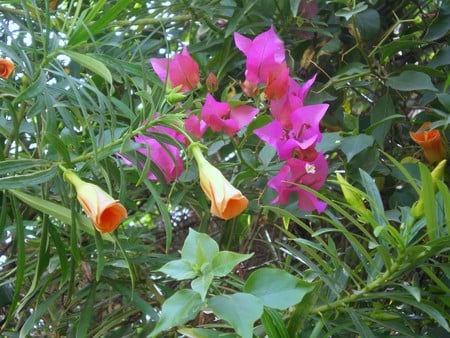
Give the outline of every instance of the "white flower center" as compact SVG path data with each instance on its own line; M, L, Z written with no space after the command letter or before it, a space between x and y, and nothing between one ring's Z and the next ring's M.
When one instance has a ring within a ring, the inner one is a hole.
M306 173L310 174L314 174L316 173L316 169L315 165L307 163L305 166Z

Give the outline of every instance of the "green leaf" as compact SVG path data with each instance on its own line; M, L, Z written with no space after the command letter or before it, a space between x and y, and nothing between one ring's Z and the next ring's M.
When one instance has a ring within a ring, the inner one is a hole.
M13 105L15 105L19 104L19 103L37 96L43 92L45 90L46 86L46 76L44 72L41 72L39 76L36 80L35 82L34 82L19 94L14 100Z
M386 226L387 223L385 219L385 215L384 208L380 193L376 185L374 180L368 173L361 169L359 171L362 183L370 199L368 199L372 212L374 215L375 219L380 226Z
M200 269L205 263L212 262L213 258L217 255L219 251L219 247L217 243L210 237L206 234L198 232L190 228L188 236L187 236L181 251L182 258L196 265Z
M339 17L343 17L347 20L348 20L353 16L361 12L365 11L368 7L368 5L367 4L363 2L358 2L354 8L345 7L335 12L335 15Z
M263 314L261 318L262 323L267 336L268 337L287 338L291 337L288 331L284 321L282 317L278 311L269 308L265 308Z
M374 141L373 136L364 134L359 135L351 136L343 138L340 143L341 149L347 157L347 161L350 162L353 157L362 151L369 147L373 145Z
M70 45L76 44L85 41L90 37L104 30L107 25L115 19L116 19L123 9L127 8L132 1L130 0L120 0L113 6L109 10L105 11L102 15L89 26L89 32L87 29L87 24L92 21L97 13L108 1L98 1L95 5L93 9L86 18L86 21L78 26L78 28L73 34L70 39Z
M390 117L403 118L403 115L395 115L395 107L392 100L391 95L387 94L378 99L370 115L370 124L372 129L371 134L374 138L378 145L383 148L386 140L386 137L392 125L393 121L394 120ZM376 126L375 128L372 126Z
M195 279L191 282L191 287L192 289L200 294L202 300L204 301L209 288L213 280L214 275L211 273L206 273L201 275Z
M150 334L150 337L154 337L160 333L173 327L184 324L190 320L194 319L203 306L203 302L200 296L197 292L190 290L184 289L178 291L165 301L162 307L160 319L153 330Z
M39 167L47 167L52 163L46 160L38 159L18 159L16 160L6 160L0 162L0 175L12 175L17 172L24 171L28 169Z
M179 333L186 337L193 338L238 338L240 337L233 333L229 333L221 332L216 330L199 328L183 328L178 330Z
M33 173L17 175L6 177L0 178L0 190L5 189L20 189L29 187L48 182L56 175L57 171L57 167L51 167L51 168L34 172Z
M300 0L291 0L289 1L290 5L290 9L293 17L296 17L298 13L299 9Z
M430 240L434 239L439 235L438 232L439 228L438 227L436 215L436 203L434 185L431 174L427 167L423 164L419 163L420 174L422 187L421 186L420 198L423 202L423 206L426 222L427 234Z
M108 83L112 84L112 76L108 68L103 63L92 56L85 54L83 54L69 50L64 50L60 52L69 57L74 61L78 63L82 66L104 78Z
M402 91L412 91L423 90L438 91L432 82L430 76L422 72L406 70L401 73L400 75L396 76L389 77L386 82L386 86Z
M215 296L208 301L208 305L216 316L228 322L241 337L246 338L251 338L253 335L253 328L254 322L260 318L263 312L263 305L260 299L248 293L236 293L231 295Z
M380 16L378 12L374 9L368 9L355 15L355 23L361 37L362 41L368 41L372 40L376 38L380 31Z
M80 315L77 327L76 337L86 337L91 323L94 317L94 306L96 294L96 284L94 283L89 286L89 293L87 297L86 301L83 307L80 312Z
M243 291L250 293L260 298L265 306L277 309L283 310L300 302L306 294L314 289L314 285L310 283L303 281L283 270L272 268L261 268L252 273L244 284Z
M177 259L179 260L174 260L167 263L158 270L168 275L177 280L191 279L196 277L199 274L193 270L192 265L190 262L184 259Z
M212 265L212 273L216 276L220 277L225 276L231 272L236 265L248 259L253 256L253 253L249 254L241 254L229 251L221 251L213 258Z

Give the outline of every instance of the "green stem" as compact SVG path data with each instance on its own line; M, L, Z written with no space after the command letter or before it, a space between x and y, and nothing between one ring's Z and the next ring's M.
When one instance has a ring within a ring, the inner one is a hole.
M382 274L377 277L376 279L369 283L363 288L347 296L332 303L319 306L311 310L311 313L317 314L343 307L347 304L357 301L360 298L390 281L395 275L397 271L402 265L403 256L400 256L391 266L391 267Z

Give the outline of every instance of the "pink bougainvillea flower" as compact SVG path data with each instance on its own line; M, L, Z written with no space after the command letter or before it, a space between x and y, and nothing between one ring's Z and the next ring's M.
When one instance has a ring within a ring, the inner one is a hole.
M293 79L289 78L288 88L283 96L278 99L271 100L270 105L271 113L274 117L276 119L280 121L284 129L288 129L292 128L292 124L290 114L298 108L304 106L304 101L311 87L315 80L316 75L309 80L302 86Z
M184 120L184 124L186 131L190 133L199 139L201 139L203 135L207 128L207 123L206 125L205 121L201 120L195 115L190 116Z
M148 128L146 131L150 135L137 135L134 139L135 143L145 146L136 148L137 152L147 157L150 157L150 161L158 167L167 183L172 182L182 174L184 170L183 160L181 158L179 148L172 144L164 143L151 136L151 134L160 134L168 136L177 141L183 143L185 140L184 136L172 129L164 126L156 126ZM154 172L150 170L146 178L156 181L160 178ZM132 161L130 161L126 155L118 154L123 159L125 164L130 165L136 164ZM143 167L145 163L140 163L141 167Z
M64 178L75 187L77 194L77 198L86 213L91 219L96 229L102 233L109 233L114 231L127 216L127 212L124 206L96 185L82 180L72 171L69 170L64 172Z
M200 184L205 194L211 201L211 213L216 216L226 220L233 218L241 214L248 207L248 199L226 179L220 171L206 160L201 152L199 146L193 145L191 148L192 153L198 165L199 171Z
M292 129L285 129L280 121L274 120L268 124L258 129L253 132L261 139L276 149L281 160L285 160L295 156L298 158L311 158L310 154L304 152L310 152L312 147L321 140L321 135L319 127L320 121L328 108L328 104L320 104L316 105L311 105L300 107L290 114Z
M410 136L414 142L421 146L425 157L429 163L433 163L438 162L446 158L447 154L448 146L442 137L440 131L436 129L429 129L431 122L426 122L415 132L410 132Z
M164 58L151 58L150 61L153 68L158 77L164 82L168 79L170 82L170 87L175 88L181 86L180 92L187 92L195 88L199 82L199 66L190 55L185 45L181 53L176 55L172 59Z
M8 59L0 59L0 77L3 78L8 78L14 71L15 67L13 62Z
M288 88L289 82L289 70L285 62L273 67L269 73L266 82L266 86L264 90L265 95L268 100L277 100L285 96Z
M230 103L216 101L212 95L207 94L204 106L201 111L201 117L210 128L214 131L224 131L229 136L236 134L240 129L249 124L258 112L257 108L247 105L241 105L231 108Z
M328 165L322 153L318 153L314 161L311 162L293 158L288 159L277 175L272 178L268 183L269 187L277 191L278 195L271 203L284 205L288 203L292 193L296 193L298 199L297 204L299 208L304 211L310 211L317 210L320 214L326 207L326 203L319 201L315 195L307 191L299 185L304 185L316 190L321 188L326 179L328 170Z
M272 26L270 29L258 35L252 40L238 33L234 33L234 38L237 48L243 52L247 59L246 62L246 79L252 83L266 83L270 72L277 66L285 61L285 51L283 42L276 34Z

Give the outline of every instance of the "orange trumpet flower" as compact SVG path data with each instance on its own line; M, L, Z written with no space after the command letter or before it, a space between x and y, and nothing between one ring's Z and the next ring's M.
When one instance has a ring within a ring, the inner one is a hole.
M13 62L7 59L0 59L0 77L4 78L8 78L14 71L15 67Z
M101 233L112 233L127 216L127 211L121 203L114 199L97 185L83 181L72 171L69 170L64 172L64 178L75 187L77 194L77 198L86 213L91 219L96 229Z
M442 160L446 158L448 145L447 144L442 137L440 131L436 129L429 129L431 122L426 122L415 132L410 132L410 136L414 142L421 146L425 157L429 163L434 163Z
M248 199L226 179L220 171L206 160L201 152L200 147L192 144L191 149L192 153L198 165L199 170L200 184L204 192L211 201L211 212L212 214L225 220L228 220L237 216L243 212L248 207Z

